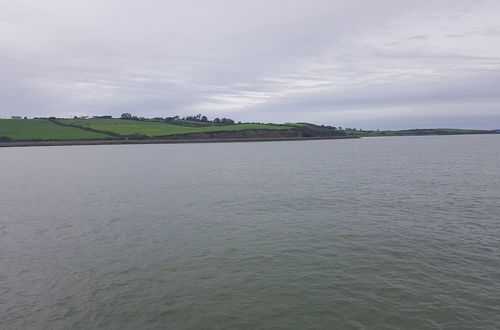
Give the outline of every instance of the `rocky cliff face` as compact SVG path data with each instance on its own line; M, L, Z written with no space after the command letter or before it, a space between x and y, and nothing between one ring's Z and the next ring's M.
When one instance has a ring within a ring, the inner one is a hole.
M198 133L186 134L172 135L157 137L159 139L185 140L188 139L234 139L257 138L268 138L291 137L298 137L302 136L300 131L294 130L285 130L281 131L267 130L246 130L244 131L211 132L205 133Z

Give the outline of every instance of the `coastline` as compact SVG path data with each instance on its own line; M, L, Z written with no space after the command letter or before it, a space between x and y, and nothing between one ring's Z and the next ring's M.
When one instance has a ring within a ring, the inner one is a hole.
M212 139L156 139L134 140L69 140L37 141L18 141L0 142L0 147L22 147L45 146L67 146L90 145L118 145L141 144L176 144L199 143L223 143L246 142L268 142L291 141L329 140L336 139L355 139L362 138L359 136L324 136L322 137L282 137L262 138L258 138Z
M434 136L456 136L477 135L499 135L499 133L491 132L486 132L482 133L440 133L418 134L401 134L369 135L355 135L361 138L385 137L413 137Z

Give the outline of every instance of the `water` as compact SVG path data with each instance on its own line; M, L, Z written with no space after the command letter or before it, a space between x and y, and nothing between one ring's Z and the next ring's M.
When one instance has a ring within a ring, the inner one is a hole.
M414 329L499 329L500 318L500 135L472 136L367 138L357 140L216 144L45 147L0 149L0 329Z

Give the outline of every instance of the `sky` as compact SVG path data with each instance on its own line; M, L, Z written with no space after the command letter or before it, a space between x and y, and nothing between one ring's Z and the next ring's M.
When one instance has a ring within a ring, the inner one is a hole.
M493 129L500 128L500 1L496 0L237 0L0 0L0 117L7 118L14 115L71 117L77 115L119 115L126 112L145 117L204 114L210 118L227 117L239 121L262 122L304 122L367 129L393 129L439 127Z

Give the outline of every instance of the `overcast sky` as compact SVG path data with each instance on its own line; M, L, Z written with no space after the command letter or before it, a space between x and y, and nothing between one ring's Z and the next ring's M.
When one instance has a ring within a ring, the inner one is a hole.
M500 0L376 0L176 0L0 0L0 117L25 116L119 115L124 112L146 117L184 115L201 113L211 117L229 117L239 121L278 122L301 121L369 129L432 127L500 128Z

